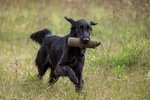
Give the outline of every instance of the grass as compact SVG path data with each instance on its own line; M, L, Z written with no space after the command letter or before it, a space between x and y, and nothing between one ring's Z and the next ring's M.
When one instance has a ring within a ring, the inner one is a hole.
M73 100L77 99L82 100L149 100L150 96L150 67L150 40L144 34L149 32L144 25L137 21L132 19L125 16L115 17L110 9L106 9L102 6L95 6L94 2L89 3L85 3L81 1L77 1L72 3L69 3L74 1L56 1L52 3L49 1L31 1L27 3L24 0L20 1L15 0L15 1L6 2L0 1L0 8L0 52L0 99L5 100L19 99L52 100ZM92 38L101 41L103 45L95 49L88 49L86 57L86 60L83 74L85 82L85 87L81 94L77 94L74 89L73 85L68 78L60 78L58 82L52 87L48 86L49 70L45 75L43 80L36 80L37 70L34 64L34 60L39 46L30 40L29 39L30 34L40 29L47 28L51 29L55 34L59 35L63 35L69 33L70 24L64 20L63 16L69 16L75 18L75 19L82 18L90 19L98 22L99 24L93 28ZM79 2L82 6L76 6Z

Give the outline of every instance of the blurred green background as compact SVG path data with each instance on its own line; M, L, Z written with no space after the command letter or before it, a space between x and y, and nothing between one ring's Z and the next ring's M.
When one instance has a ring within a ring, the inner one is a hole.
M30 99L39 100L101 100L150 100L150 28L150 0L0 0L0 99L4 100L21 99L26 100ZM83 75L85 82L84 90L79 94L76 93L73 85L68 78L60 78L58 82L52 87L48 86L49 70L42 81L36 79L37 71L36 67L34 65L34 61L39 45L33 42L29 38L30 34L44 28L51 29L56 34L62 36L69 33L70 29L70 24L64 19L64 15L70 17L76 20L81 19L88 19L99 23L94 27L91 38L102 42L102 45L95 49L88 49L86 56L86 60Z

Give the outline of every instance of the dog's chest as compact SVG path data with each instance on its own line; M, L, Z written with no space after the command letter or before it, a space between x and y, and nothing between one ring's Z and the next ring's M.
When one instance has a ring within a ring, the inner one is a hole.
M70 49L68 52L68 64L69 66L73 66L76 65L77 61L78 63L78 58L82 55L80 50L78 49Z
M78 58L74 57L72 58L68 61L68 65L72 67L75 65L76 65L77 61L77 59Z

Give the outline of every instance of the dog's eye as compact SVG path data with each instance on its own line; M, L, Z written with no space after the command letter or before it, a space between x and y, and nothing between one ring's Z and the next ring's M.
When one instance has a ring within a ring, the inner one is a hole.
M87 26L87 29L92 31L92 28L89 26Z
M80 26L80 29L83 30L83 26Z
M90 29L89 25L88 27L87 25L87 29Z

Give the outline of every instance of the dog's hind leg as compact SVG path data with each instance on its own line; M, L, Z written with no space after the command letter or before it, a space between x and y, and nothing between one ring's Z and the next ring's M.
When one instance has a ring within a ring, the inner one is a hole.
M38 66L38 76L36 76L40 79L42 79L42 77L50 66L51 66L49 62L47 60L44 66Z
M35 60L38 70L38 78L41 79L43 75L44 75L48 68L49 66L50 68L50 65L46 51L44 47L42 46L38 52L37 56Z

